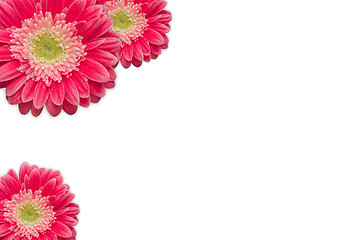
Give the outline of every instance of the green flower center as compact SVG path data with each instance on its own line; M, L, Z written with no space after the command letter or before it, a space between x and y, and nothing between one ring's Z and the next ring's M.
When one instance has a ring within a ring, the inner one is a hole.
M51 61L60 57L63 52L63 49L60 42L58 41L52 36L48 34L44 34L37 39L33 42L33 53L39 58L43 58L48 61Z
M111 16L112 20L113 18L114 24L113 22L113 27L117 29L126 30L130 28L133 24L133 20L125 13L121 11Z
M23 206L19 209L19 218L23 221L21 222L32 224L37 222L40 218L40 214L37 208L30 204L27 204Z

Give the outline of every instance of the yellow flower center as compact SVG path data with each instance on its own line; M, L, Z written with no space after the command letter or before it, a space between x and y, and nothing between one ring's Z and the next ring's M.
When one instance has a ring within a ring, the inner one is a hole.
M120 11L110 17L114 20L113 26L115 29L126 30L130 28L133 24L133 22L132 18L131 18L124 12Z
M44 34L36 39L33 43L32 48L33 46L33 54L35 54L39 59L43 59L47 61L52 61L58 59L62 54L64 52L62 43L61 43L52 36L49 34Z
M37 222L40 218L40 214L37 208L36 208L31 204L26 204L19 208L18 212L18 216L22 222L29 224L33 224Z

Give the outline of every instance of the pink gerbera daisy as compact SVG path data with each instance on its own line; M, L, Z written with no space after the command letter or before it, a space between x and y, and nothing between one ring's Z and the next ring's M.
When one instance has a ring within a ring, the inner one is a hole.
M69 185L62 184L63 179L58 171L47 170L36 166L30 166L26 163L20 167L19 177L14 170L10 170L7 175L0 178L0 239L7 240L32 240L36 239L43 240L54 240L58 239L62 240L66 239L70 240L74 240L76 236L76 232L74 228L78 221L76 216L79 212L79 205L72 203L74 195L69 192Z
M172 17L170 12L164 9L167 3L162 0L97 0L98 2L104 4L106 8L106 13L114 22L112 27L112 31L118 33L122 42L122 44L118 52L119 53L118 57L124 68L128 68L132 64L137 67L141 66L143 61L149 62L152 59L156 59L161 53L162 49L167 49L169 40L166 34L169 32L170 28L169 22L171 21Z
M10 0L0 1L0 83L2 87L6 87L6 96L10 104L18 104L21 114L27 114L30 110L34 116L38 116L45 105L51 116L56 116L63 110L69 114L74 114L77 110L78 105L88 107L90 102L97 103L105 94L105 88L113 88L116 75L112 67L118 63L116 52L121 43L113 33L109 32L114 22L106 17L104 7L100 5L95 5L95 0Z

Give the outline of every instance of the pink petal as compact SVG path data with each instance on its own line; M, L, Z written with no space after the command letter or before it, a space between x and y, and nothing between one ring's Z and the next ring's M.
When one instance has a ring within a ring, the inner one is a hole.
M8 187L6 187L2 184L0 182L0 200L11 199L11 195L7 188Z
M121 44L119 38L107 37L101 39L105 39L104 43L99 46L99 49L103 49L101 50L112 52L120 48Z
M20 113L24 115L28 114L31 109L32 105L32 102L29 102L25 103L20 103L19 105L19 109Z
M130 45L124 44L124 45L122 49L122 53L125 59L129 61L131 61L133 57L133 49L132 45Z
M57 240L57 238L52 231L47 231L45 235L43 236L46 236L47 240Z
M160 34L164 34L169 32L171 30L165 25L161 23L155 22L150 24L149 23L149 28L151 28L156 31L160 33Z
M94 40L86 42L86 45L85 50L91 50L96 48L100 45L104 43L106 39L98 39Z
M63 110L68 114L71 115L75 114L77 110L77 106L75 105L70 104L67 100L64 100L63 106Z
M26 76L27 75L23 74L16 78L11 81L10 82L7 86L6 89L6 95L9 96L10 96L16 93L25 83L27 81Z
M62 108L61 104L60 106L54 104L50 98L49 97L46 103L45 102L46 110L47 108L49 114L54 117L58 116L61 112Z
M30 175L29 184L29 188L30 188L34 191L38 190L41 185L40 173L38 169L34 169L34 171L33 169Z
M131 62L127 60L122 56L120 59L120 61L123 67L125 68L129 68L131 66Z
M143 50L142 52L142 47L140 46L138 42L133 42L135 43L132 43L134 55L135 58L141 61L144 59Z
M34 101L33 103L35 108L39 109L43 107L49 96L49 92L48 87L45 83L44 81L39 81L35 89Z
M4 1L0 1L0 19L6 26L10 28L13 26L17 27L21 27L22 23L21 24L22 20L21 19L12 7L11 7L6 3Z
M92 94L90 94L91 102L94 103L98 103L101 99L101 97L98 97Z
M37 86L37 82L36 82L33 80L29 80L24 84L24 88L22 92L22 101L24 102L28 102L32 100L33 100L36 86Z
M32 105L31 112L34 117L38 117L41 113L43 109L44 108L38 109L33 106L35 105Z
M84 107L85 108L89 107L90 103L90 97L86 97L88 98L81 98L80 101L80 106Z
M103 10L103 8L99 5L93 5L89 7L86 7L82 14L79 18L79 20L90 21L88 20L93 19L99 17Z
M87 39L93 38L92 36L96 33L101 26L106 20L108 18L104 17L102 18L96 18L89 21L86 25L81 33L82 37L83 35L83 39L84 43Z
M20 168L19 173L19 177L20 183L24 183L24 181L25 175L29 175L30 173L30 165L27 163L23 163Z
M61 222L66 225L70 227L73 226L77 225L77 221L74 218L64 215L60 216L58 216L57 219L57 221Z
M101 83L91 81L87 82L89 83L90 90L91 94L92 94L98 97L104 97L105 95L105 88L103 84Z
M64 85L62 81L60 83L58 82L53 81L50 86L49 88L49 92L50 96L51 99L54 104L59 106L62 105L63 101L65 97L65 90Z
M23 0L21 1L12 1L14 8L18 14L22 19L28 19L32 17L33 17L33 13L35 12L35 6L33 1L29 0Z
M142 49L143 54L146 56L146 55L150 55L150 48L149 43L144 40L143 38L139 38L138 42L137 42L138 44Z
M111 67L106 67L107 71L108 70L110 77L110 81L115 81L116 79L116 74L113 68Z
M6 63L0 67L0 82L7 81L8 81L17 77L21 75L22 74L21 72L17 70L20 66L20 62L16 60L14 61L13 61ZM0 0L0 4L2 3Z
M22 102L22 96L21 98L22 92L24 87L21 87L18 91L13 94L14 95L8 96L6 97L9 103L9 104L14 105L16 105Z
M118 61L118 59L112 54L106 51L100 50L101 49L96 49L87 52L87 57L96 61L103 65L107 66L111 66L115 65Z
M82 75L75 71L71 77L72 80L76 86L79 93L79 97L84 98L85 98L89 97L90 91L88 84L86 80Z
M0 227L0 237L3 237L11 233L10 226L11 228L11 224L9 223L3 223L5 224L1 224ZM70 228L69 230L71 231Z
M110 77L108 72L105 67L96 61L95 61L91 59L85 59L81 64L79 67L79 71L81 74L89 79L99 82L106 82L110 80Z
M140 67L142 65L142 61L139 60L135 58L133 58L132 63L135 67Z
M15 180L12 176L8 175L5 175L3 179L4 179L6 185L8 190L11 194L15 194L19 193L21 189L20 182Z
M52 179L46 183L42 191L42 195L44 196L48 196L51 195L51 194L55 187L56 183L56 179L52 178L54 179Z
M105 20L100 26L97 30L92 36L93 39L96 39L103 35L104 33L108 32L111 28L113 24L113 20L110 18L106 18Z
M76 86L73 81L69 78L64 78L63 80L65 91L65 99L70 103L73 105L78 105L80 101L79 94Z
M10 48L9 46L4 46L0 47L0 62L11 61L15 59L10 55L12 55L12 51L11 53Z
M69 22L73 22L77 20L79 16L81 16L82 13L85 7L85 5L86 1L82 0L75 0L70 6L67 13L66 14L66 21Z
M10 240L14 239L15 235L15 233L13 232L9 234L2 238L2 240Z
M68 238L72 237L72 233L69 227L68 227L64 224L60 222L56 222L52 225L51 229L55 234L61 237Z
M10 43L11 37L10 38L10 33L8 31L4 30L0 30L0 42L6 43Z
M149 3L147 7L146 12L147 16L149 16L154 15L158 13L163 9L164 9L167 4L167 2L165 1L153 1Z
M151 52L152 54L159 55L161 54L161 47L158 45L156 45L150 44Z
M146 30L143 35L144 39L145 39L149 42L158 45L160 45L164 43L164 40L160 33L150 28Z

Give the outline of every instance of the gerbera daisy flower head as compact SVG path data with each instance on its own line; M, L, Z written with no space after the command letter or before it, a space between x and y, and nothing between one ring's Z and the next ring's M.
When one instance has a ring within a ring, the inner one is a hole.
M128 68L132 64L137 67L141 66L143 61L149 62L152 59L156 59L161 53L163 49L167 49L169 41L167 34L169 32L170 28L169 22L172 20L172 16L170 12L164 9L168 2L161 0L96 0L101 4L105 5L107 16L115 22L112 27L112 31L118 34L122 42L122 44L118 51L118 57L123 67Z
M63 184L63 179L58 171L41 168L24 163L21 167L18 175L14 170L10 170L6 175L0 178L0 239L9 240L36 240L34 239L45 240L65 239L74 240L76 236L76 232L74 228L78 221L77 216L79 212L79 206L72 202L74 198L74 194L70 193L68 185Z
M45 105L51 116L56 116L63 110L69 114L74 114L79 106L88 107L90 102L97 103L105 94L105 88L114 88L116 75L112 67L117 64L117 50L121 44L117 37L110 30L113 24L113 20L106 17L104 7L96 4L95 0L9 0L0 2L0 87L5 87L7 99L10 104L18 104L21 114L27 114L30 110L34 116L38 116Z

